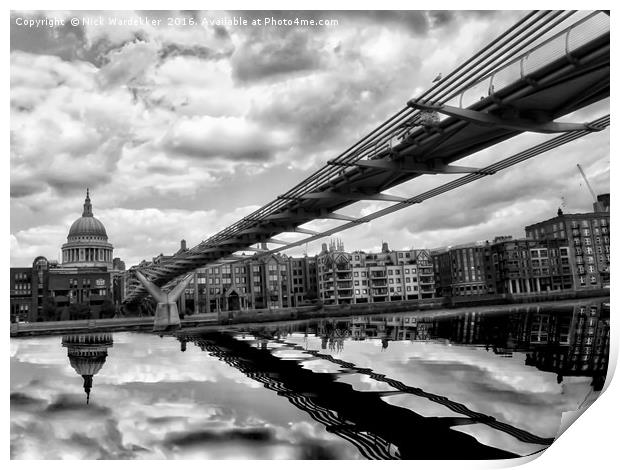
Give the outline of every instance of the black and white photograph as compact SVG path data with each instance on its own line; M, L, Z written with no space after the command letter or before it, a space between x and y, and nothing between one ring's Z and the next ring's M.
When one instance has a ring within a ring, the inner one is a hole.
M8 211L10 223L10 460L402 460L451 461L448 468L499 468L536 460L574 431L582 437L563 447L563 466L596 450L601 425L577 428L609 386L617 352L610 326L611 165L610 10L476 10L458 10L21 10L12 8L10 15Z

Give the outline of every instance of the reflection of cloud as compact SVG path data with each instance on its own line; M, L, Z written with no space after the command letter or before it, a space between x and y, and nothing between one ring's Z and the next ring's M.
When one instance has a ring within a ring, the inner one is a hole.
M47 403L45 400L34 397L20 392L10 393L10 404L11 408L20 409L26 409L35 407L40 408Z
M95 404L86 404L83 395L67 394L63 394L58 396L56 400L45 408L42 413L44 416L49 417L49 415L58 415L64 418L70 417L81 418L103 417L112 415L111 409L106 407Z
M228 442L233 444L237 441L248 441L253 444L264 443L272 440L274 436L272 430L264 428L248 428L246 429L234 429L221 432L216 432L208 430L190 432L174 433L169 433L161 444L167 447L190 447L201 446L205 444L216 444L224 442Z
M95 378L90 404L86 405L81 391L82 379L71 368L59 337L11 340L20 344L11 366L11 455L13 459L206 458L361 458L354 447L331 434L284 398L270 391L233 368L191 345L182 353L178 341L169 337L160 338L146 334L123 333L114 335L114 346L109 349L106 365ZM47 354L52 360L40 359Z
M554 437L558 429L562 412L575 408L587 393L590 379L586 378L577 378L558 386L555 374L542 372L532 367L525 366L523 354L517 353L511 358L502 357L477 348L453 344L450 348L440 343L391 341L388 349L380 352L381 346L378 340L363 341L347 341L338 358L355 364L359 367L367 367L378 373L433 394L440 395L467 406L470 410L492 416L498 420L543 437ZM425 416L437 416L437 404L425 399L409 400L404 394L384 398L385 401L405 407ZM490 445L500 447L511 440L488 428L483 437ZM309 336L308 349L319 349L320 338ZM357 382L352 377L342 376L359 389L366 379L360 378ZM469 426L467 431L477 438L477 433L485 426ZM286 340L300 344L300 340L291 336ZM513 449L521 449L520 444L512 442Z

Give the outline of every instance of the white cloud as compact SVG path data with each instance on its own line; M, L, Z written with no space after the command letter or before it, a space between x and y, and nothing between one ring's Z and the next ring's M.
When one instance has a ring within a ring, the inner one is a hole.
M232 207L257 206L277 196L345 149L427 87L438 72L446 73L515 21L521 12L449 12L441 13L339 12L340 27L313 30L195 27L94 27L60 32L54 37L19 37L11 46L11 203L12 263L27 263L35 250L54 258L62 238L33 240L34 247L26 247L24 233L36 234L39 227L54 227L57 234L79 215L85 186L93 188L96 215L104 212L111 239L123 256L133 260L166 252L182 238L202 240L229 221ZM563 196L570 210L588 210L592 204L574 165L581 163L598 193L609 191L609 132L602 132L449 194L341 234L348 248L370 249L385 239L394 247L430 247L492 237L504 233L520 234L524 225L553 215ZM167 241L150 248L126 214L157 208L178 225L166 228L166 219L148 228L162 234L152 238ZM484 165L541 140L525 135L463 160L461 164ZM395 194L414 195L447 178L426 176L389 191ZM610 103L606 101L565 119L579 122L606 113ZM190 13L150 12L151 17L181 16L190 18ZM195 19L221 17L223 12L195 13ZM378 205L359 205L365 214ZM84 11L77 16L99 16Z

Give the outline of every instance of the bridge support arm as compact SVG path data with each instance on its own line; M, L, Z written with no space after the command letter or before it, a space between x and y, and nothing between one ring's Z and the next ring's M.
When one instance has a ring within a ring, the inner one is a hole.
M168 329L180 327L180 318L176 301L182 294L192 278L190 274L169 292L166 292L149 280L141 272L137 271L135 273L138 279L145 288L157 302L153 327L153 331L163 331Z
M595 131L600 130L590 126L586 123L560 123L552 121L542 121L542 122L521 118L507 118L498 116L488 113L446 105L427 103L415 100L410 100L407 106L417 109L427 111L435 111L477 125L489 127L497 127L505 129L525 132L548 133L559 133L584 130Z

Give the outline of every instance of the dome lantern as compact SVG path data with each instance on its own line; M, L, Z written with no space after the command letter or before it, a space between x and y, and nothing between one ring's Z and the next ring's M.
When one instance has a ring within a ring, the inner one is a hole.
M89 192L89 188L87 188L86 196L83 210L82 217L93 217L91 199L90 201Z

